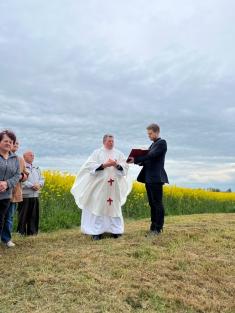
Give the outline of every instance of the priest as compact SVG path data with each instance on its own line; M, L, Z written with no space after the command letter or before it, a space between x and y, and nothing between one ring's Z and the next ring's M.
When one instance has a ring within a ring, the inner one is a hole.
M79 208L82 210L81 225L81 231L85 234L92 235L93 240L101 240L103 233L111 233L114 238L118 238L124 231L124 225L121 206L126 202L127 197L131 190L132 186L131 179L127 176L128 168L124 154L114 148L114 136L110 134L106 134L103 138L103 146L99 149L95 150L81 168L72 187L71 191Z

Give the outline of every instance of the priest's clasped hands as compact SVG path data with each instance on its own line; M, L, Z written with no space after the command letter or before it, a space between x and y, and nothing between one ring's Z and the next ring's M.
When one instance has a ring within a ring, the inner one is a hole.
M114 166L112 167L117 167L118 165L117 160L107 159L109 160L104 163L103 164L104 169L105 168L110 167Z

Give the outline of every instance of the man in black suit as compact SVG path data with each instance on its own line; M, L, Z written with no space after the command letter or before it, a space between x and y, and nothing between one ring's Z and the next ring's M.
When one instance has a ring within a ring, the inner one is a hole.
M144 183L146 188L149 203L151 210L151 218L150 235L159 235L163 229L164 221L164 217L163 192L163 187L164 183L168 183L168 178L165 169L164 170L165 155L167 151L167 144L165 140L160 138L160 127L156 124L152 124L147 127L148 136L153 142L149 148L149 152L144 156L139 156L134 158L130 158L130 163L134 163L139 165L143 167L138 176L137 181Z

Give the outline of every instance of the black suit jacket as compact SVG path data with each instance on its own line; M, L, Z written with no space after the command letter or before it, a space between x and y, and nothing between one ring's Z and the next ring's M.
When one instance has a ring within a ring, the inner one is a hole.
M135 157L134 159L134 163L139 165L143 167L139 174L137 178L137 181L144 183L169 183L168 180L167 174L164 168L165 156L165 155L167 151L167 144L165 140L160 138L159 138L150 146L148 154L144 156Z

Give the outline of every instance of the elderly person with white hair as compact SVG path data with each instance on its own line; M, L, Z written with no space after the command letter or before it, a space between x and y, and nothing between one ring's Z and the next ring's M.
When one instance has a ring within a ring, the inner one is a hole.
M33 165L34 157L34 153L31 151L26 151L23 155L29 175L27 180L22 183L23 191L23 202L19 203L18 212L19 210L18 221L18 225L17 230L20 234L25 235L37 235L39 226L39 195L40 191L44 184L44 179L41 173L40 168Z

